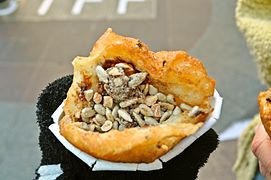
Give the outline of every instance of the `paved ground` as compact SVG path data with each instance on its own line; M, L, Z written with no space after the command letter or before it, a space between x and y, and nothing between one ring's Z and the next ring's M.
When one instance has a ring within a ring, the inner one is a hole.
M235 161L236 157L237 150L236 145L237 147L237 141L228 141L226 142L220 143L218 147L214 153L212 153L206 165L202 168L200 170L198 178L200 180L233 180L235 179L235 175L232 171L232 167Z
M88 3L88 7L82 9L82 14L75 17L70 14L72 8L74 4L70 1L61 8L59 4L53 4L46 15L39 17L37 13L42 1L28 1L21 0L19 10L12 16L0 18L0 111L2 118L0 129L0 175L6 179L31 179L35 168L39 165L40 153L38 147L38 129L35 123L35 104L38 94L48 83L61 76L72 73L71 62L76 55L87 56L95 40L109 27L120 34L139 38L150 46L154 51L165 50L186 50L203 61L210 75L216 79L218 90L225 99L221 118L215 126L216 131L220 131L236 120L250 117L257 112L257 104L256 97L259 91L264 88L259 82L256 72L256 67L247 49L242 36L236 28L234 17L235 0L221 1L210 0L200 1L193 0L171 1L154 0L147 2L133 2L128 4L126 15L118 14L118 0L112 0L93 5ZM199 179L235 179L230 169L235 158L236 142L220 143L218 150L212 154L208 164L201 170ZM32 2L33 6L28 5Z

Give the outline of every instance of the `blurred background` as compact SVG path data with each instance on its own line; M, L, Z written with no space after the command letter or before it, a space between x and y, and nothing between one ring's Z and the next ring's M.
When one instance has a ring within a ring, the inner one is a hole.
M138 38L147 44L153 51L168 50L183 50L200 59L207 69L209 75L216 80L216 88L224 99L222 114L214 129L220 134L234 122L252 117L258 111L257 104L257 96L260 90L266 89L261 85L257 75L256 66L241 34L236 27L235 14L236 0L219 1L213 0L167 0L55 0L0 0L0 113L1 117L0 134L0 179L32 179L41 159L41 155L38 144L38 137L39 133L35 115L37 98L47 84L62 76L73 73L72 60L77 56L87 56L96 40L108 27L112 27L114 31L122 35ZM236 140L222 141L217 150L211 154L208 163L200 170L199 179L235 179L231 169L236 157Z

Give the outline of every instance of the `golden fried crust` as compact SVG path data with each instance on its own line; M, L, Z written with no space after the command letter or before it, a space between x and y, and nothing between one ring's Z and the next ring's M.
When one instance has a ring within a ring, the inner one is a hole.
M260 114L261 120L264 126L267 133L268 133L271 139L271 87L270 89L264 92L260 92L259 96L258 97L258 101L260 112Z
M151 162L164 154L174 147L180 140L194 133L203 123L199 123L195 125L190 123L173 123L163 124L156 126L152 126L144 128L133 128L125 129L124 131L112 130L106 133L102 133L86 131L79 129L76 122L72 122L71 118L69 116L65 116L60 122L60 132L67 140L73 144L83 151L88 153L97 158L117 162L130 162L132 163Z
M112 32L109 28L95 44L93 49L88 57L76 57L73 62L74 70L74 75L73 82L67 94L67 98L64 107L64 111L66 115L60 122L60 130L62 135L69 141L77 147L95 157L111 161L122 162L150 162L154 160L167 152L179 142L183 138L194 133L202 124L196 122L204 121L203 117L199 119L193 119L185 117L181 117L176 122L141 128L131 128L120 131L112 130L106 133L101 133L86 131L78 128L75 116L88 103L84 100L80 99L80 84L86 84L95 91L98 90L98 80L95 69L98 65L103 65L110 60L113 62L123 61L131 64L138 70L147 72L149 83L155 86L161 92L174 95L177 103L183 102L192 106L198 105L202 108L210 108L209 97L213 97L215 81L208 76L201 62L182 51L173 51L169 52L163 51L155 53L149 50L145 44L136 39L120 36Z

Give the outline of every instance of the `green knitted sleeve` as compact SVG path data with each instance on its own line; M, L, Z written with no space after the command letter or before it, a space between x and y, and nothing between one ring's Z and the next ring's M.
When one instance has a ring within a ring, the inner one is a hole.
M258 69L258 73L261 81L268 86L271 86L271 0L239 0L237 4L236 15L237 25L242 33L243 33L252 54L255 56Z
M238 141L238 145L237 158L233 167L233 171L235 172L236 176L236 180L250 180L254 179L255 174L257 166L257 160L255 156L253 154L251 150L251 145L254 135L254 130L258 123L259 123L260 119L259 115L256 115L250 123L248 127L243 131Z

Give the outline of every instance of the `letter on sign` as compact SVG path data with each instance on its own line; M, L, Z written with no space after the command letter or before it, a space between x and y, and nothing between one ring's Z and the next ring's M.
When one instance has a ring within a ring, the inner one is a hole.
M126 14L129 1L130 2L144 2L144 0L119 0L118 6L117 9L118 14L122 14L120 15L125 14Z
M38 12L38 15L42 16L46 14L47 14L48 11L52 4L54 0L43 0L43 1L39 8L37 14Z
M101 0L76 0L76 1L72 9L71 13L74 15L78 15L80 14L85 3L99 3L103 1Z

